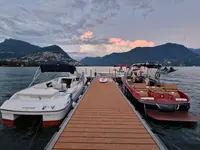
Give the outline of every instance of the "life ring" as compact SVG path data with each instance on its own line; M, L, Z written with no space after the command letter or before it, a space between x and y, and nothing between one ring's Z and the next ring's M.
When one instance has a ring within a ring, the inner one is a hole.
M160 78L160 73L158 72L155 73L155 78L158 79Z

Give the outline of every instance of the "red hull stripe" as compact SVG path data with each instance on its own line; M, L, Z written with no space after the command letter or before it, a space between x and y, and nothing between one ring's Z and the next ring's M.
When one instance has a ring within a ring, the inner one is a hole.
M2 119L2 124L9 127L13 127L14 125L14 120L12 120Z
M62 122L62 120L57 120L55 121L43 121L43 125L44 129L46 127L52 127L60 125ZM15 121L14 120L2 119L2 124L9 127L14 127L15 126L14 123Z

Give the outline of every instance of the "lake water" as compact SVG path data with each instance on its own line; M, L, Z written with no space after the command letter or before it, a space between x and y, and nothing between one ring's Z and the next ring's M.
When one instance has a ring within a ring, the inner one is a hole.
M163 81L168 82L176 83L180 89L187 93L191 100L191 105L190 112L198 117L198 123L196 127L186 127L181 124L179 125L175 125L156 123L148 119L147 122L158 135L163 142L169 149L174 150L183 150L200 149L200 96L200 67L183 67L177 69L179 70L162 78ZM0 67L0 105L6 100L13 94L18 91L27 87L31 81L36 70L36 68L24 68ZM32 142L33 135L30 134L28 128L7 128L3 126L0 121L0 150L27 150ZM32 150L42 150L58 128L59 127L53 128L42 129L37 136L32 145ZM102 71L108 72L108 68L104 69L101 67ZM50 75L46 75L43 79L47 80ZM79 68L81 71L86 69Z

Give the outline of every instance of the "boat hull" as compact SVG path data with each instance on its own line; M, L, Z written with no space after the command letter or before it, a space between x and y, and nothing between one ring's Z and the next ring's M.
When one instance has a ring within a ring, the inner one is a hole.
M72 108L72 104L73 102L77 102L80 96L83 92L84 88L84 84L82 83L78 85L74 91L72 91L72 101L69 102L66 107L60 110L52 111L20 111L6 110L2 109L1 111L2 115L2 124L9 127L14 127L17 120L20 116L42 116L42 125L44 128L49 127L57 126L62 123L63 120L73 107Z
M21 116L23 115L27 115L42 116L42 126L45 127L49 127L58 126L62 121L65 117L70 111L72 107L72 105L70 104L64 109L59 111L53 112L25 112L9 111L2 111L2 124L9 127L14 127L17 119Z
M131 102L142 115L150 117L152 119L160 121L183 122L187 122L196 123L197 121L196 117L189 113L188 111L190 107L190 105L189 103L185 103L179 104L179 107L177 104L162 104L159 106L163 105L159 109L156 103L145 103L139 99L134 96L128 89L129 88L123 87L125 88L124 90L125 94ZM177 109L177 105L178 106L178 110L175 109Z
M181 111L188 111L190 107L190 103L170 104L165 104L155 103L157 102L153 103L154 102L148 103L148 102L146 103L143 101L135 97L128 89L129 88L124 87L126 88L125 91L126 91L125 93L126 97L127 95L128 97L132 103L137 105L139 107L137 108L144 109L146 107L146 108L155 109L159 109L158 106L159 105L161 111L176 111L175 108L176 110L178 106L178 110ZM144 106L145 104L145 107Z

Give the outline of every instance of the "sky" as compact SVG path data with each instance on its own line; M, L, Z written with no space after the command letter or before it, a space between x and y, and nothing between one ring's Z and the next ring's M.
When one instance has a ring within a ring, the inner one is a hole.
M199 10L200 0L0 0L0 41L10 38L26 41L33 44L41 46L47 46L55 44L60 46L64 50L73 58L79 60L87 56L103 56L115 52L123 52L128 51L136 47L151 47L169 42L182 44L190 48L200 48L200 8Z

